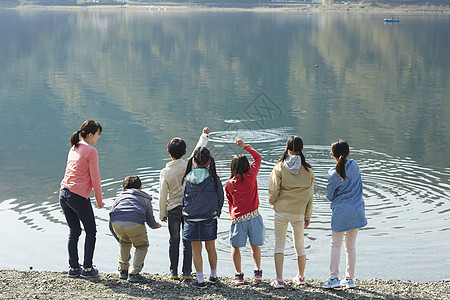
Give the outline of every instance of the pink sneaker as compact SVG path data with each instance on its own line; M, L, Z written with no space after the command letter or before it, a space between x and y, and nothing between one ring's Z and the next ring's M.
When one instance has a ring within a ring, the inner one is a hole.
M284 282L282 281L275 280L271 282L271 286L275 288L276 289L284 289L285 287Z
M300 276L301 275L298 275L292 279L293 283L296 285L305 285L305 278Z
M254 270L254 280L258 281L262 281L263 277L262 276L263 271L261 270Z

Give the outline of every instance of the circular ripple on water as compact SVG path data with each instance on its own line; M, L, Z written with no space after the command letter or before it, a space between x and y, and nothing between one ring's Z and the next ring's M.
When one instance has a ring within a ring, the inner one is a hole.
M450 230L449 224L450 214L450 200L449 187L450 173L448 169L439 170L421 166L416 162L409 158L392 157L388 155L367 150L352 150L350 158L355 159L359 166L362 174L364 199L366 207L366 216L369 223L365 230L373 230L373 235L389 235L390 230L406 230L413 234L421 234L433 231L445 231ZM316 176L316 188L317 202L327 203L325 196L328 169L333 166L330 162L328 148L325 153L321 148L313 148L311 160ZM329 215L330 211L328 206L327 211L320 209L327 206L315 206L314 215Z
M271 143L286 139L286 129L282 128L276 129L271 129L251 130L244 128L239 128L230 128L230 130L213 132L210 135L210 142L215 143L217 148L221 146L217 144L234 144L236 138L240 138L246 143L254 144L265 143Z

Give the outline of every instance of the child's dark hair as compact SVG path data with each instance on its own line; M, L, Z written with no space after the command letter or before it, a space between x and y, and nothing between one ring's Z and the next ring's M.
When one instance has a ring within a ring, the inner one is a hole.
M281 162L285 160L288 155L288 151L290 151L296 154L300 155L301 159L302 166L308 171L310 167L311 169L311 164L307 163L305 158L302 152L303 146L303 142L301 138L297 136L291 136L287 141L286 145L286 149L284 151L281 157L277 162Z
M95 134L97 131L102 132L102 126L97 122L93 120L87 120L81 125L80 130L79 130L73 133L71 137L71 146L75 146L75 149L80 141L79 135L81 135L82 139L87 137L89 133Z
M178 159L182 157L185 153L186 149L186 145L185 141L179 138L174 138L169 142L167 147L170 154L172 158Z
M247 158L244 154L239 154L234 156L231 162L230 166L231 170L231 174L230 179L235 177L239 174L241 178L241 182L244 179L243 174L249 171L250 167L250 166L249 162Z
M133 175L125 178L122 183L123 190L134 188L135 189L140 189L142 185L141 181L139 177L135 175Z
M205 147L199 147L194 150L194 151L193 155L189 158L184 176L183 177L183 183L184 181L186 176L192 169L193 164L193 160L195 160L195 162L199 167L204 166L208 163L208 159L210 161L209 166L209 174L213 177L216 191L218 187L216 168L214 159L211 155L209 150Z
M345 166L347 159L348 154L349 155L350 151L348 143L345 141L340 139L335 141L331 144L331 152L333 155L337 160L336 171L341 178L344 179L346 178Z

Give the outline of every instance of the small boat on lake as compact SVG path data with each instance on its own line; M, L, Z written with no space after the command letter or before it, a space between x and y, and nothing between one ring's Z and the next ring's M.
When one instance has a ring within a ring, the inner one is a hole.
M392 18L386 18L385 17L384 22L400 22L399 18L395 18L391 17Z

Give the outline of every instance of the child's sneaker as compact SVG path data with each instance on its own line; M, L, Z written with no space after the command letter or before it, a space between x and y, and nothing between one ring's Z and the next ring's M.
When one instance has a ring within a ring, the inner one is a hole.
M271 282L271 286L275 288L276 289L284 289L285 287L285 286L283 281L275 280Z
M179 278L177 274L172 273L170 277L171 280L178 280Z
M81 271L80 267L76 268L74 268L70 267L68 273L68 277L73 278L80 276L81 272Z
M347 288L351 289L355 288L355 284L353 279L348 279L344 278L341 283L345 288Z
M300 276L301 275L297 275L294 279L293 277L293 280L292 280L295 285L305 285L305 278Z
M184 281L190 281L194 278L189 274L183 274L182 279Z
M261 270L254 270L254 280L258 281L262 281L263 277L262 279L262 275L263 271Z
M326 282L323 286L323 288L328 289L336 288L340 288L340 282L338 278L330 279L332 278L330 278L327 283Z
M235 276L233 282L238 285L241 284L245 283L244 282L244 273L239 273L241 274L235 274Z
M80 272L81 277L86 278L90 278L97 277L98 275L98 270L96 268L92 267L90 268L82 268L81 273Z
M217 277L211 277L210 275L209 279L209 283L213 284L217 284L215 283L219 282L219 278Z
M129 274L128 278L128 282L137 283L141 283L146 281L145 277L141 276L143 275L137 274Z
M198 288L203 289L207 287L206 282L199 283L198 280L193 282L192 281L191 286Z
M120 270L120 277L118 278L125 280L128 278L128 270Z

